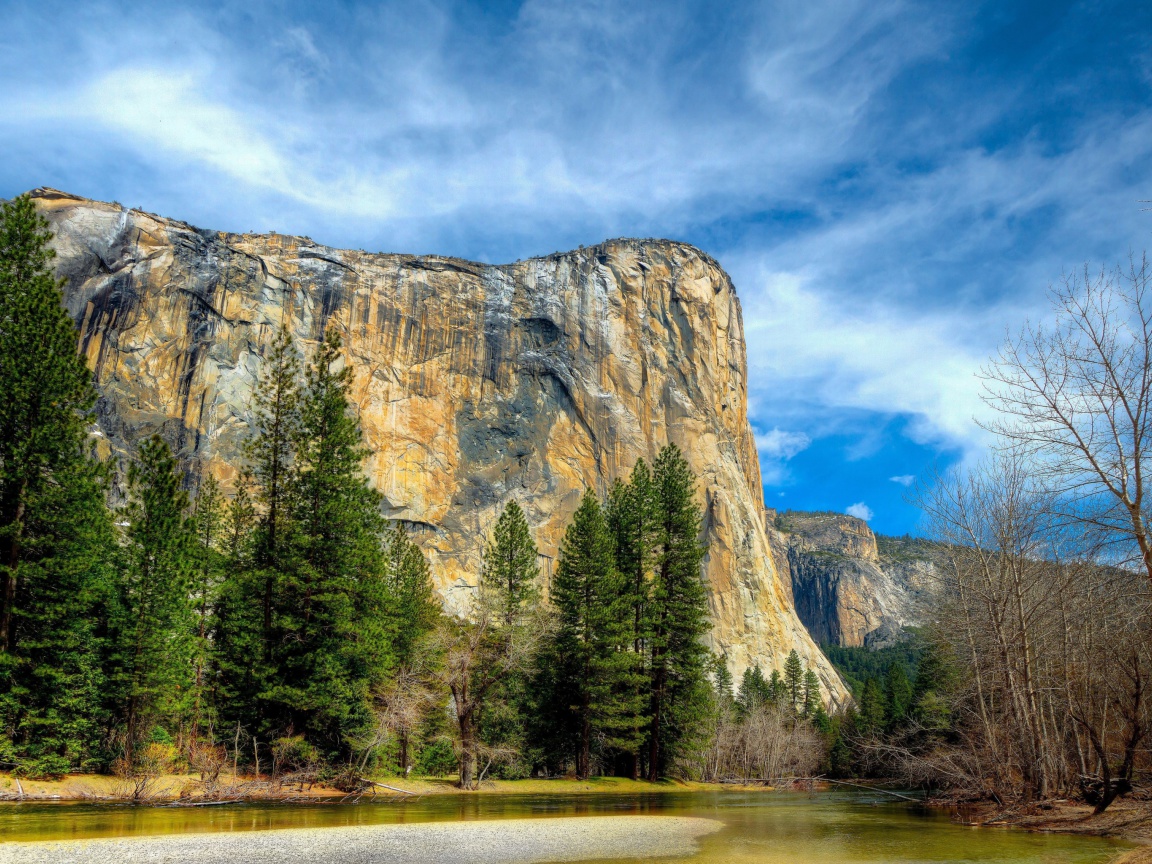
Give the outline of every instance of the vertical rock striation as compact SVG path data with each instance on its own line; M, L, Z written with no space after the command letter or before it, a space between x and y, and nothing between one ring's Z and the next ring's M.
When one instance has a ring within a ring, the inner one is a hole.
M328 326L340 329L355 374L354 395L370 456L365 468L384 500L387 516L409 522L428 554L447 609L462 610L474 587L485 535L507 500L517 499L533 527L548 576L564 529L586 485L600 491L671 441L679 446L698 475L709 551L705 566L713 621L712 646L728 653L735 674L751 663L777 668L792 647L817 669L833 698L843 697L843 686L800 622L774 566L766 531L758 460L746 412L746 361L740 307L730 280L716 262L692 247L667 241L620 240L509 265L490 266L449 258L367 253L329 248L297 236L224 234L48 189L33 194L52 224L66 299L99 389L98 427L111 453L123 452L154 431L168 439L192 477L208 471L230 487L243 464L242 444L250 430L250 404L262 357L277 330L286 323L307 352Z
M788 511L773 520L777 530L769 532L775 551L778 572L790 581L795 610L816 643L858 647L880 647L900 640L906 627L927 624L935 596L942 590L930 544L910 538L878 538L863 520L842 514Z

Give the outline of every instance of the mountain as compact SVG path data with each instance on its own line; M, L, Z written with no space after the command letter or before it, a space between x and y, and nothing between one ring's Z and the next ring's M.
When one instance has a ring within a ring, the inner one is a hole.
M587 485L603 493L641 457L650 461L667 442L678 444L700 479L714 650L725 652L737 677L750 663L777 669L793 647L816 670L834 701L846 695L842 683L795 613L771 553L757 454L747 416L746 352L739 300L729 278L714 260L693 247L664 240L620 240L498 267L438 256L380 254L334 249L297 236L223 233L43 188L32 193L55 232L56 265L98 388L97 431L108 453L124 454L144 437L159 432L179 456L191 481L208 472L232 488L243 465L242 443L250 431L252 394L265 351L284 323L308 352L330 325L341 332L355 376L354 395L370 456L364 469L384 498L387 516L407 522L430 557L438 589L448 610L464 609L475 585L486 535L508 499L524 507L540 548L545 579L550 576L563 530Z
M773 529L770 533L778 571L790 583L794 607L816 643L853 647L882 647L899 641L905 628L928 624L935 598L942 591L939 568L930 542L914 538L876 537L865 521L839 513L789 511L772 515Z

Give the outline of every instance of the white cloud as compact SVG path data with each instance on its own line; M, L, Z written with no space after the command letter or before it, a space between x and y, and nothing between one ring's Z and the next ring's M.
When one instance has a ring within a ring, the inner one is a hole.
M865 521L869 521L874 517L874 513L871 508L867 506L864 502L858 502L849 506L845 509L846 514Z
M899 475L890 477L889 480L902 486L909 487L915 482L915 475L905 474L907 475Z
M790 477L786 462L805 449L811 444L811 438L801 433L774 428L768 432L755 434L755 441L761 461L761 479L763 484L771 486L786 483Z

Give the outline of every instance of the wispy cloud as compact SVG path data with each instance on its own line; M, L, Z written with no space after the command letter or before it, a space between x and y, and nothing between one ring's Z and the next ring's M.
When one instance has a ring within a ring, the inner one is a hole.
M864 502L858 502L848 506L845 510L846 514L865 521L869 521L873 519L875 515L871 508L867 506Z
M858 440L840 452L842 473L861 478L883 443L866 417L907 417L903 434L918 445L977 453L986 443L971 418L984 410L973 374L1011 324L1042 313L1045 285L1084 260L1110 261L1146 244L1152 220L1135 202L1152 188L1152 65L1142 34L1152 29L1152 6L1115 0L1058 10L1033 27L1013 4L952 6L900 0L815 0L801 5L528 1L506 11L489 4L427 2L267 7L259 3L151 7L45 1L7 7L0 43L0 196L45 183L145 207L211 227L302 232L337 245L510 260L616 236L669 236L703 245L730 269L743 301L750 362L749 399L767 481L784 483L824 437L852 430ZM917 465L898 461L868 481L893 492L887 474Z
M912 486L916 479L915 475L907 474L899 475L889 477L889 481L907 488Z

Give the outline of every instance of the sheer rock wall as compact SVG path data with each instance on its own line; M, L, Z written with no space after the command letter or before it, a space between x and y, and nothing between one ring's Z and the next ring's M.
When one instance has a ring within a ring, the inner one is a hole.
M833 698L843 698L842 684L804 628L775 569L767 537L758 459L746 411L746 359L740 305L729 278L715 261L690 246L659 240L621 240L499 267L455 259L338 250L295 236L226 234L50 190L33 193L56 233L57 268L100 394L97 427L110 453L125 453L145 436L160 432L178 454L192 480L207 471L232 488L243 465L242 444L250 430L253 387L272 338L285 321L307 353L330 325L341 332L355 374L354 395L370 456L364 469L384 497L387 516L409 522L430 558L438 589L448 610L465 609L477 577L485 536L508 499L520 501L535 532L547 578L564 529L586 485L604 494L612 480L674 441L697 473L709 550L705 568L714 625L711 646L726 653L737 677L748 664L779 668L792 647L816 668Z

